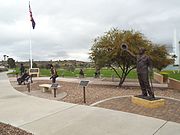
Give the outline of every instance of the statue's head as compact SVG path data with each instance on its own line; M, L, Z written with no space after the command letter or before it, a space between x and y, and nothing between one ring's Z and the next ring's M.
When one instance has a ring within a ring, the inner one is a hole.
M48 66L51 68L53 68L53 65L51 64Z
M139 55L143 55L145 53L146 49L142 47L143 48L139 48Z

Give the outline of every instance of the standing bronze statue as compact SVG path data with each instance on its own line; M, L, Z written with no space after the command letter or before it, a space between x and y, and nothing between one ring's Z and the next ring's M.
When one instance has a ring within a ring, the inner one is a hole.
M50 65L50 69L51 75L50 79L52 79L52 83L56 83L56 79L58 76L56 69L51 63Z
M20 68L20 75L22 76L25 72L25 68L23 64L24 63L21 63Z
M141 48L139 49L139 53L140 54L136 55L129 50L128 51L128 46L126 44L122 44L121 47L123 50L127 52L132 56L136 58L136 65L138 78L139 82L142 92L142 96L145 97L150 97L148 98L153 99L155 98L154 93L151 87L150 88L149 77L149 73L152 72L152 62L150 58L150 57L145 54L146 49L145 48Z

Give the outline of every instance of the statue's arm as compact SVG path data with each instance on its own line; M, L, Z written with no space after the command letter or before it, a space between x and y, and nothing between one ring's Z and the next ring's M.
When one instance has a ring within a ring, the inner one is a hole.
M137 56L132 52L128 50L124 50L127 52L133 57L136 58Z

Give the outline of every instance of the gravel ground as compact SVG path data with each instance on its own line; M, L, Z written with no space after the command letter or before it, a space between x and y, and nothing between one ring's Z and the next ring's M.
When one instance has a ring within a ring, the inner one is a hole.
M0 122L0 135L34 135L31 133L29 133L21 129L15 127L8 124L3 124L5 123Z
M42 92L39 86L41 84L49 84L52 82L49 80L44 80L40 81L34 81L31 85L31 91L29 94L31 95L54 100L61 100L61 101L73 103L78 104L84 104L83 101L83 88L76 83L66 82L61 81L57 81L62 87L58 89L57 94L57 98L55 98L52 96L54 95L47 92L45 93ZM86 101L87 101L86 105L90 105L96 102L109 98L118 96L137 95L141 94L141 92L139 88L120 88L116 86L103 84L97 84L99 85L93 84L89 84L86 88ZM180 92L178 91L173 90L169 89L164 89L164 90L156 88L155 91L155 95L158 96L162 96L169 97L177 99L180 99ZM11 81L12 86L19 91L23 92L24 93L28 93L26 85L17 85L17 82L13 81ZM61 99L58 98L58 94L66 91L67 95L65 98Z

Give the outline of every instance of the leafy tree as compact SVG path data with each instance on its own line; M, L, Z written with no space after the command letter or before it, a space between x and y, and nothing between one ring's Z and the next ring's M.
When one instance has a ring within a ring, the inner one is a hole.
M73 65L68 65L65 67L68 71L73 72L75 71L75 66Z
M96 69L98 70L105 66L112 68L119 78L120 78L119 85L120 86L122 85L130 71L136 68L136 58L133 58L130 54L125 51L122 50L121 45L121 44L125 43L128 45L128 49L135 54L138 54L139 48L143 47L147 49L148 50L148 54L154 55L155 51L153 51L153 49L157 49L158 47L153 48L153 44L147 39L144 36L144 35L139 32L131 30L118 30L117 28L113 28L102 36L95 39L92 47L91 48L90 58L95 64ZM122 72L118 72L117 68L121 68ZM154 62L159 60L154 57L153 58ZM167 50L159 49L165 51ZM166 60L165 56L164 59Z
M15 68L16 67L15 62L16 61L12 58L8 58L7 62L9 66L9 68Z
M51 64L46 64L45 67L46 69L50 69Z
M56 70L57 69L61 67L60 64L56 63L55 66Z
M42 69L46 67L44 64L40 64L39 68L40 67Z
M152 51L149 52L149 54L153 62L153 66L160 71L164 68L168 66L167 65L173 64L174 63L174 59L175 59L172 55L170 58L170 56L165 46L166 45L154 44L152 48Z

